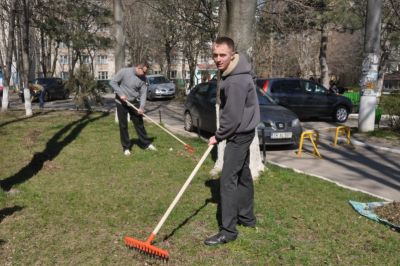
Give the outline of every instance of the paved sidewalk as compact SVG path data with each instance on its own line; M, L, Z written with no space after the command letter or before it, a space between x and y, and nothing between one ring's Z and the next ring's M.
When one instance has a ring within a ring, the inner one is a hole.
M389 152L385 150L356 145L352 146L343 144L333 147L330 139L322 138L319 143L319 150L322 156L321 160L311 154L312 146L306 142L305 146L306 152L303 151L301 158L297 154L297 149L289 150L271 150L267 152L267 161L300 172L315 176L335 183L340 186L367 193L386 200L400 200L400 153Z

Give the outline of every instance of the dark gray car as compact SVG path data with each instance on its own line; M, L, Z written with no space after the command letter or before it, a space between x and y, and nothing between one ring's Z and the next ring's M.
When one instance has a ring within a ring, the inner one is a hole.
M147 93L147 99L149 100L158 99L173 98L175 97L176 87L174 83L163 76L161 75L147 75L146 78L148 90Z
M269 78L267 79L257 79L257 85L262 88L262 90L273 98L277 102L281 105L291 110L301 118L313 118L332 117L337 122L342 123L346 121L353 108L351 101L345 97L331 92L321 85L313 81L296 78Z
M283 145L296 144L299 140L302 129L299 119L293 112L284 107L277 104L268 96L263 94L259 87L257 91L260 107L261 123L257 126L260 143L263 141L263 131L266 145ZM216 82L201 83L192 89L187 97L185 104L184 119L184 129L191 132L195 127L213 134L216 130L216 112L215 108L216 98Z

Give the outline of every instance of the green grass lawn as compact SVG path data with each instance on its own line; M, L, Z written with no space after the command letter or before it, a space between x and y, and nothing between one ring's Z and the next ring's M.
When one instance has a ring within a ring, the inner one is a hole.
M98 113L89 114L72 112L44 112L31 118L24 118L20 111L0 115L0 215L0 265L153 265L161 262L124 247L123 237L128 235L141 240L146 240L206 149L206 144L198 139L184 139L197 150L194 156L186 153L181 144L155 126L147 123L147 129L159 151L155 152L145 151L134 145L132 156L125 158L120 147L118 126L114 122L114 116ZM210 178L209 172L213 166L213 160L209 157L156 237L156 246L168 250L170 254L169 265L399 265L400 234L383 225L359 216L348 204L348 200L373 201L378 200L365 194L347 190L321 180L271 165L255 184L255 210L258 221L257 230L240 227L238 240L219 247L207 247L202 243L205 238L217 232L216 209L216 180ZM136 135L130 125L131 137L135 139Z

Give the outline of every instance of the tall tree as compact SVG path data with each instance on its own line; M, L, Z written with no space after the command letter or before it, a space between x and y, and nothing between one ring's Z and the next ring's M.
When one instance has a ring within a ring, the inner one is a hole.
M115 73L117 73L121 68L125 66L125 37L123 29L124 23L124 15L122 1L120 0L113 0L114 25L115 29ZM119 123L118 122L118 117L117 110L115 110L115 122Z
M31 6L29 3L29 0L20 0L21 14L20 13L22 24L21 32L22 54L22 69L20 69L20 75L22 79L24 91L25 103L25 110L26 116L32 116L33 112L32 111L31 100L26 97L29 93L28 84L31 64L30 59L30 19L32 11Z
M244 0L239 0L233 1L227 0L225 1L221 1L220 14L220 22L218 34L230 37L236 42L236 50L245 55L251 60L253 55L253 45L255 34L255 26L254 28L257 1L255 0L248 1ZM261 158L259 145L258 134L256 134L250 148L250 167L253 178L257 178L260 172L264 170L264 165ZM211 173L215 174L222 169L224 152L225 146L225 142L218 144L218 158ZM219 106L220 100L217 100L216 108L217 114L217 128L219 125ZM217 94L219 98L219 91Z
M115 36L115 53L114 51L115 57L115 72L120 71L118 70L125 66L125 37L123 29L123 24L124 16L122 2L121 0L114 0L113 3L114 18Z
M368 0L365 33L364 57L362 73L360 82L361 94L359 116L359 125L358 127L361 132L373 131L375 123L375 110L377 99L377 91L378 73L380 54L380 42L381 22L382 0Z
M8 110L8 95L11 78L11 72L12 60L15 47L15 26L16 16L17 0L10 0L8 8L8 22L0 20L2 30L2 34L4 42L3 46L5 49L4 57L5 55L5 65L2 63L4 62L3 57L3 52L1 55L1 61L2 73L4 74L3 83L4 87L3 92L2 102L2 106L1 110L4 112ZM3 8L3 16L6 12ZM8 33L6 36L6 29L8 28ZM8 27L5 27L6 24Z

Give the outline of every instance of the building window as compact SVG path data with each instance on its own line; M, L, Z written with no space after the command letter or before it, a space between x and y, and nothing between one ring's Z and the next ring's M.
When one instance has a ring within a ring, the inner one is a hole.
M106 71L99 71L98 74L98 80L108 80L108 72Z
M100 24L102 25L98 25L98 30L97 28L98 32L103 32L107 33L108 31L108 26L105 24Z
M60 42L59 44L59 48L67 48L66 44L64 42Z
M83 57L82 55L82 63L85 64L89 64L90 62L90 57L88 55L84 55Z
M107 55L98 55L97 58L97 63L101 65L103 64L107 64Z
M64 71L60 73L61 78L64 80L68 80L69 78L69 72Z
M68 55L60 55L59 59L59 63L62 65L68 64L69 62L69 60Z
M171 72L170 70L170 78L172 79L176 79L177 77L177 71L176 70L172 70Z

